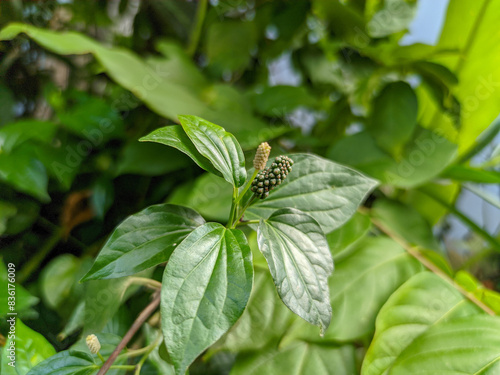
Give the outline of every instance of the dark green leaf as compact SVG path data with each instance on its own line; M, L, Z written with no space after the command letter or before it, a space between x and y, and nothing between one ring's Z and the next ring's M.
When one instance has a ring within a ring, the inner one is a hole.
M95 363L91 355L86 353L74 350L69 350L60 352L54 355L47 360L43 361L31 370L27 375L93 375L97 374L99 367Z
M418 102L417 97L410 85L405 82L394 82L388 84L375 99L373 105L373 109L371 114L369 130L377 143L381 148L393 154L397 155L404 145L411 137L415 129L417 124Z
M246 179L245 159L241 148L236 138L221 127L195 116L188 116L182 115L179 119L185 132L199 152L209 160L217 170L221 172L225 180L237 187L242 186Z
M272 278L267 269L256 269L255 274L254 286L247 307L239 320L217 344L215 349L236 352L258 350L262 349L269 344L277 346L281 338L292 322L297 318L282 302L277 294Z
M172 255L165 270L163 280L161 310L162 328L167 348L175 366L177 375L183 375L188 367L200 353L221 337L239 318L244 310L251 292L253 275L251 252L244 235L241 231L228 229L217 223L208 223L194 230L176 249Z
M122 155L116 167L116 175L127 174L136 174L150 176L156 176L161 175L187 167L190 163L189 159L177 151L163 146L159 144L142 143L135 141L124 147ZM145 137L141 138L141 141L153 141L147 138L161 129L158 130ZM174 128L174 126L170 126L162 129Z
M288 308L308 322L320 327L322 335L330 324L331 316L331 308L329 300L328 279L333 270L333 263L326 238L319 225L312 217L296 209L287 208L276 211L266 220L261 220L258 231L258 239L259 247L267 260L271 274L280 297Z
M202 155L196 148L181 126L177 125L172 125L158 129L146 136L141 138L140 141L145 142L155 142L176 148L188 156L200 167L207 171L217 175L222 176L220 172L216 169L214 167L209 160Z
M277 209L290 207L298 209L312 216L320 225L326 234L342 225L355 213L358 207L366 197L377 185L377 181L371 179L352 169L310 154L290 154L294 162L292 171L279 187L271 191L269 197L263 200L259 200L248 209L246 217L262 218L266 219Z
M25 145L15 149L10 154L0 153L0 179L22 192L33 196L43 202L48 202L50 198L47 192L48 180L47 173L45 167L36 157L35 150Z
M118 226L104 246L91 269L81 281L121 277L130 275L152 267L168 260L170 255L177 245L194 229L204 223L204 219L194 211L186 207L164 204L151 206L140 212L131 216Z
M56 131L56 124L49 122L34 120L24 120L3 126L0 130L0 153L9 153L16 147L28 140L36 140L45 143L51 141Z
M283 117L290 112L299 106L312 107L316 107L318 101L309 93L305 87L301 86L272 86L265 89L262 93L254 94L253 97L254 106L258 112L264 115L274 117Z

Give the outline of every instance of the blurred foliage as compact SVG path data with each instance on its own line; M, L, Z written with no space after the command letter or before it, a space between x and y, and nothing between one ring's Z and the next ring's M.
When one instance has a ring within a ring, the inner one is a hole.
M226 223L231 189L224 179L205 173L179 150L136 140L161 127L178 123L178 115L197 115L222 126L235 135L248 156L262 140L271 143L274 154L293 152L313 153L359 170L382 184L367 200L364 208L343 226L323 225L337 266L330 280L333 322L323 339L283 307L263 272L254 243L255 286L248 308L236 326L193 365L190 374L286 374L382 374L409 374L417 368L445 373L430 360L407 359L408 345L415 349L445 346L448 332L458 332L468 346L478 344L467 333L467 326L477 326L478 338L489 329L499 337L499 320L482 316L455 289L422 269L387 232L413 246L465 290L500 313L499 230L476 223L458 204L463 187L500 209L499 197L486 194L482 188L500 182L499 152L489 148L498 133L500 106L500 1L449 0L440 36L434 45L405 43L404 38L422 0L208 0L100 1L13 0L0 3L0 256L17 267L18 330L25 335L17 344L39 354L12 370L2 361L2 373L23 375L38 362L76 344L82 333L94 332L113 345L148 301L148 296L127 278L78 283L118 223L151 205L166 202L193 207L206 218ZM172 370L160 348L150 355L141 373L164 374ZM468 228L464 238L449 240L450 213ZM349 205L328 199L301 208L318 213L324 205ZM391 315L399 305L416 311L410 318ZM448 353L453 361L474 373L467 358ZM273 206L271 200L255 206L249 216ZM477 363L488 363L499 354L483 352ZM330 189L327 181L313 181L309 189ZM4 264L0 264L0 293L5 293ZM142 332L138 340L154 341L154 333ZM393 349L391 360L382 361L387 345ZM160 280L162 266L146 275ZM94 311L96 293L106 300ZM402 318L402 326L392 332L393 320ZM7 296L0 294L0 313L4 307ZM91 364L90 353L78 360ZM68 360L60 352L54 363ZM390 344L398 340L402 346L396 350Z

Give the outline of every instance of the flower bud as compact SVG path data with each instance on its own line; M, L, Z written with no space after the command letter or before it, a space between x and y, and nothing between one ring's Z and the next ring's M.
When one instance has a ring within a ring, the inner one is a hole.
M253 165L256 171L257 170L262 170L266 168L266 164L268 160L271 148L267 142L262 142L258 147L253 161Z
M100 351L101 347L100 343L96 335L92 334L86 337L86 343L89 349L92 354L96 354Z

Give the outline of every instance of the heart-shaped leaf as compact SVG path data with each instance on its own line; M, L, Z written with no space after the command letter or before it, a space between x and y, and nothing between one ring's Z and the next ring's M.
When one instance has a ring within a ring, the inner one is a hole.
M185 207L167 204L159 204L147 208L140 212L129 217L117 227L102 249L90 271L84 277L81 281L100 279L116 278L134 274L168 260L170 255L177 245L181 243L184 238L197 227L204 224L204 219L195 211Z
M317 156L308 154L294 154L289 155L294 161L293 170L279 187L271 191L270 196L263 200L259 200L247 210L245 216L266 219L277 209L290 207L298 209L312 216L321 226L324 232L328 233L345 223L353 215L369 193L377 186L378 182L350 168L335 163Z
M437 326L454 319L480 314L480 309L464 297L451 285L445 282L437 276L429 272L423 272L414 276L404 284L393 294L380 311L376 321L376 329L375 336L365 357L362 370L362 375L372 375L393 374L389 370L403 353L407 352L409 347L415 339L432 327ZM431 373L441 374L445 372L438 371L436 367ZM472 329L475 326L471 323L469 327ZM458 341L462 341L458 336Z
M252 287L253 273L251 252L243 233L238 230L228 229L217 223L208 223L193 231L176 249L170 258L164 274L161 301L162 328L166 345L178 375L183 375L188 367L196 358L202 352L216 341L236 322L243 312L248 301Z
M280 298L295 313L310 323L320 327L322 334L329 327L332 312L329 299L328 278L333 270L333 262L326 238L319 225L312 217L296 209L287 208L276 211L266 220L261 220L258 230L258 239L259 247L266 259Z
M177 149L190 157L198 166L207 171L222 177L220 172L216 169L214 167L208 159L198 152L198 151L183 129L180 125L171 125L157 129L151 133L139 139L142 142L154 142L173 147Z
M221 127L196 116L181 115L179 119L184 130L195 146L198 151L205 157L210 160L214 167L221 172L225 180L237 187L242 186L246 179L245 159L241 148L237 140L232 134L227 132Z

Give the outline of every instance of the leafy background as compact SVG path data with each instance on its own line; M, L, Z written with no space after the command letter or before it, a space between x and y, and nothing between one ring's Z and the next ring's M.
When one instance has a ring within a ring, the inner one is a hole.
M191 374L314 373L379 374L389 368L392 374L409 374L420 368L440 372L439 359L411 357L411 353L442 348L459 336L464 352L480 336L491 348L498 347L499 320L486 316L462 296L468 293L494 311L500 311L499 236L499 174L498 117L500 105L499 2L490 0L441 2L402 0L297 1L231 0L189 2L181 0L133 1L0 1L1 44L0 77L0 239L2 262L17 265L18 330L25 338L22 366L11 371L2 359L2 372L22 374L55 352L80 345L81 336L96 332L103 343L103 354L110 352L148 301L148 293L125 278L78 283L116 226L129 216L155 204L166 202L194 208L208 220L227 222L232 188L222 178L205 173L179 150L136 140L163 126L177 123L179 115L196 115L220 125L237 137L249 161L258 143L269 140L275 153L313 153L356 169L382 182L360 210L340 229L328 224L324 227L336 267L330 283L333 320L324 338L280 304L252 234L249 242L254 254L255 284L248 308L236 326L191 367ZM494 372L499 350L484 350L473 359L460 354L460 348L444 353L466 373ZM142 372L168 374L171 370L161 350L152 353ZM270 199L251 208L256 216L274 205ZM155 330L145 327L138 340L155 341ZM145 276L160 280L163 267L143 271ZM442 278L423 272L422 260L440 272ZM442 281L443 277L455 280L455 289ZM2 264L0 278L4 286L6 273ZM338 204L326 196L322 204ZM310 189L320 184L311 176Z

